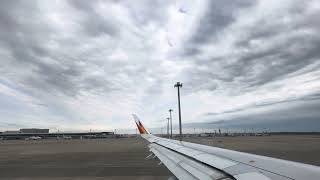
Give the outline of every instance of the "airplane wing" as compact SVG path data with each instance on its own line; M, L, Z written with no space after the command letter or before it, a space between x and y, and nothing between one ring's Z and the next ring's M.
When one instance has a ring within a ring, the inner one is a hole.
M226 180L320 180L320 167L306 164L257 155L219 148L192 143L163 138L158 137L153 135L148 132L136 115L133 115L141 136L145 139L150 142L149 147L151 152L160 159L163 164L179 179L185 180L198 179L203 180L207 179Z

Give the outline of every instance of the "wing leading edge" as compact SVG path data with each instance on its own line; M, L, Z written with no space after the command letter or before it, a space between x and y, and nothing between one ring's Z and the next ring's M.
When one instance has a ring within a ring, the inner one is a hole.
M290 180L297 179L306 180L310 179L315 180L320 179L320 167L273 158L235 151L192 143L157 137L149 133L142 124L136 115L134 115L136 123L142 137L151 143L149 146L150 150L159 158L176 177L180 179L216 179L227 180L231 179L244 180ZM145 131L140 131L138 124L142 126Z

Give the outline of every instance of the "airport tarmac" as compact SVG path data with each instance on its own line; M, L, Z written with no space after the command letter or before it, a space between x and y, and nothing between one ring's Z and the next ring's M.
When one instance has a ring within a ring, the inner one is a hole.
M39 179L60 180L75 179L80 180L89 179L93 180L108 179L168 179L171 175L170 171L163 165L158 165L159 160L155 159L151 160L144 160L149 153L146 141L140 138L99 139L73 140L49 140L27 141L20 140L0 141L0 179L11 180L41 180ZM193 142L258 154L307 163L316 165L320 165L320 136L302 135L272 135L274 136L254 137L250 136L242 137L198 137L186 138L185 141Z
M65 180L70 179L85 180L118 179L168 179L171 173L162 165L158 166L159 160L155 159L149 160L144 159L149 153L146 141L140 138L97 139L75 140L46 140L28 141L20 140L0 141L0 179L38 180Z
M310 164L320 166L320 135L273 135L269 136L247 136L225 137L199 137L185 138L184 141L207 145L229 149L244 152L261 155L277 158Z

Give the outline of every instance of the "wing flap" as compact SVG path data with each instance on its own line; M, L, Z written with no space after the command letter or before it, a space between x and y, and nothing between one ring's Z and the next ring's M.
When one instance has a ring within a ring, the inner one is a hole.
M209 154L209 153L192 148L184 146L182 142L177 141L160 138L153 142L162 146L178 152L187 156L195 159L201 162L216 168L220 169L224 169L238 164L239 163L225 158L222 158L213 154Z
M233 179L231 176L223 172L210 167L203 164L195 160L189 158L176 152L156 144L153 144L149 145L150 150L160 159L173 174L175 174L178 179L195 180L193 179L209 180L214 179L225 180L229 180Z

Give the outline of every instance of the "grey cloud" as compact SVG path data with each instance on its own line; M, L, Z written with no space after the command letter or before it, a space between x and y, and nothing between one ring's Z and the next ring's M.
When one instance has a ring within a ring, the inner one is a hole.
M187 56L194 55L201 53L201 46L211 41L215 41L224 37L219 36L224 29L233 23L236 19L236 14L239 10L247 8L253 6L255 3L255 1L247 0L243 1L235 0L237 1L232 0L220 1L218 0L208 1L209 4L206 12L203 16L199 21L196 29L194 35L185 43L187 44L183 53L183 55Z
M269 111L257 113L252 113L248 112L243 114L240 114L231 118L223 118L219 120L208 120L208 122L197 122L185 125L185 127L202 127L215 129L220 128L238 130L242 131L245 129L251 131L252 129L256 131L268 130L269 131L277 131L275 132L284 131L288 132L297 131L311 131L318 132L320 129L319 112L320 102L318 98L313 100L305 101L295 101L285 102L278 104L273 104L272 111Z
M1 2L0 21L1 30L0 33L0 48L9 50L12 55L12 59L3 58L1 63L9 65L0 68L3 76L12 80L18 83L31 92L35 93L39 91L43 93L49 93L52 95L59 94L76 97L82 91L89 91L93 93L107 93L118 89L117 80L111 78L106 75L90 75L92 71L96 71L97 69L114 77L120 74L135 74L144 72L137 69L128 70L129 64L108 61L107 57L98 57L98 60L91 60L91 54L98 54L107 47L96 46L89 54L85 54L81 48L81 45L89 42L93 37L97 37L103 34L107 34L113 38L117 38L120 30L112 19L112 14L108 20L98 15L92 7L95 2L79 1L69 1L69 3L75 10L80 12L78 18L84 21L77 22L84 28L84 32L75 32L71 38L63 35L71 32L58 32L55 27L48 23L36 3L26 3L23 1L18 1L14 3ZM58 45L58 49L51 49L46 46L51 41ZM108 47L112 53L113 47ZM82 61L86 65L80 65ZM77 12L68 12L71 14ZM72 38L77 36L77 39Z
M2 59L3 63L9 66L0 68L5 77L21 84L32 92L41 91L42 93L59 94L63 94L69 96L77 96L82 91L89 91L92 93L106 93L124 88L129 84L138 84L142 82L138 78L145 76L150 76L159 82L159 77L154 73L148 73L147 70L153 69L156 64L148 63L141 59L141 63L132 61L126 62L111 61L105 56L97 56L102 50L106 50L111 53L117 48L121 48L122 32L128 31L125 27L121 27L117 21L120 17L113 17L114 15L110 13L110 17L103 17L99 15L94 7L99 1L90 2L79 0L81 1L67 1L73 11L69 12L71 17L65 21L73 21L72 16L77 16L76 21L72 22L81 27L80 31L73 32L73 34L63 27L63 32L59 32L53 25L48 22L43 13L35 3L26 3L22 2L8 3L4 2L1 6L0 23L3 28L0 33L1 42L0 47L11 52L13 59ZM155 2L146 1L146 4L137 4L130 1L111 1L106 3L118 3L123 6L128 8L129 15L131 14L138 24L159 23L166 23L166 18L165 12L170 2L163 3L159 1ZM96 45L93 49L89 51L81 49L83 44L91 44L90 41L94 38L101 38L102 34L107 34L115 43L107 47ZM53 42L57 44L58 49L51 49L47 46L49 42ZM104 74L98 75L90 75L96 70L100 71ZM147 92L152 93L156 93L151 87ZM153 9L148 6L156 6L159 8ZM135 59L131 53L129 59ZM146 59L146 54L141 57ZM84 65L79 65L82 61ZM146 64L149 68L144 68ZM158 92L162 92L158 88Z
M42 91L46 91L54 93L58 93L58 95L61 91L62 93L70 96L77 95L79 88L76 81L79 75L80 76L81 74L80 69L72 68L74 69L65 69L60 66L50 66L38 63L36 69L32 72L36 73L32 76L26 78L25 83L27 84L31 87L35 89L41 89Z
M308 65L313 63L320 58L320 37L310 37L304 36L290 39L286 42L282 44L275 43L273 48L255 53L255 52L246 54L239 58L238 64L235 66L228 67L239 73L239 75L246 76L245 82L250 86L258 86L272 81L278 79L280 79L284 76L291 73L303 68ZM246 75L253 71L257 63L264 67L259 73L252 77Z
M65 11L61 11L60 7L53 6L46 9L40 9L45 6L50 6L51 1L26 2L22 1L6 1L0 2L0 63L1 81L13 83L21 94L40 100L34 103L44 110L44 114L59 119L63 116L74 120L78 118L73 109L67 106L77 105L79 99L85 103L86 98L93 98L87 101L103 101L107 99L112 105L115 101L131 110L142 109L153 116L158 114L160 109L177 101L162 98L171 96L175 91L171 82L181 81L184 85L182 94L190 93L192 101L196 101L192 93L200 93L204 91L211 95L217 91L227 98L233 95L238 96L258 89L262 86L275 80L285 80L294 73L310 65L315 66L299 73L315 72L319 67L320 36L315 33L320 31L319 23L315 19L319 14L315 12L310 13L307 6L301 6L296 3L291 4L289 10L279 13L281 17L288 16L292 18L289 25L276 20L280 17L263 17L252 24L235 30L234 37L235 41L230 44L232 51L220 56L215 55L215 49L206 49L211 45L217 45L221 42L230 43L219 34L229 32L229 28L241 20L238 12L246 11L251 12L251 8L255 9L256 1L210 1L206 11L200 21L192 27L192 32L186 34L191 37L183 42L182 52L173 47L168 50L162 46L162 40L166 42L162 34L153 33L150 27L154 27L162 32L170 32L166 29L169 17L169 7L181 12L181 8L173 1L130 1L100 1L70 0L62 4ZM242 108L223 111L226 115L257 107L267 107L280 104L280 100L276 98L275 102L258 103ZM116 5L117 11L122 11L120 16L105 11L101 16L96 8L98 3L105 3L107 11L110 4ZM175 55L182 61L171 61L161 58L167 55ZM98 108L87 114L83 111L83 116L94 114L103 110ZM308 98L317 99L319 95L315 93ZM260 41L263 47L256 46L254 41ZM122 115L110 113L110 116L123 117ZM288 98L283 101L287 103L292 99ZM295 99L307 100L300 96ZM122 17L125 13L129 17ZM264 93L269 89L262 89ZM8 107L8 111L15 108ZM21 109L26 109L22 104ZM119 107L114 105L115 110Z
M216 37L218 32L219 32L232 23L235 19L234 15L235 11L239 9L243 6L247 6L249 1L248 0L245 4L244 2L246 1L232 1L226 0L228 1L209 1L209 3L207 11L199 21L198 27L194 36L192 36L191 41L191 42L195 43L200 44L206 43L208 41L212 38Z
M153 0L155 1L142 0L139 4L134 1L128 0L125 0L121 1L115 1L118 3L122 5L127 8L130 15L135 21L138 25L141 25L145 26L151 23L152 23L156 24L160 26L165 24L167 20L168 6L172 4L173 2L169 0Z
M21 124L15 123L10 123L0 122L1 125L7 128L16 128L18 131L19 128L24 126L22 122Z
M209 112L204 114L204 116L206 116L213 117L218 115L233 114L245 112L259 108L267 107L271 107L275 105L284 105L284 106L291 103L291 104L296 103L301 103L301 101L302 101L308 104L312 104L312 102L320 100L320 93L314 93L301 97L297 97L289 99L283 100L271 101L255 103L250 105L244 106L240 108L234 108L231 110L227 110L220 113L215 113Z
M199 55L208 55L212 58L202 58L196 57L188 58L193 64L192 68L186 69L184 73L190 78L184 80L193 86L191 91L212 90L216 89L207 87L219 87L223 88L225 84L235 84L224 91L230 91L230 94L238 94L250 90L254 90L265 84L276 80L285 78L289 74L297 71L309 65L316 63L320 58L320 36L314 33L310 34L303 32L310 30L316 32L320 31L318 22L313 21L314 17L314 13L308 13L309 9L305 7L301 8L295 8L298 4L292 2L289 13L283 12L283 17L287 16L293 19L289 25L277 20L282 17L264 17L255 24L251 24L247 29L242 29L244 36L236 37L237 39L233 46L235 51L246 49L246 52L236 53L230 53L227 55L219 57L214 56L214 49L210 52L201 52L201 46L197 46ZM196 33L194 40L199 37L206 39L198 41L205 44L215 43L210 37L215 35L210 32L202 32L201 25ZM231 23L240 20L233 16L232 10L229 15L233 19L227 24L218 26L218 28L225 28ZM260 41L262 45L271 43L271 47L261 47L251 44L256 40ZM235 86L238 86L234 89L229 89ZM221 33L221 29L216 31ZM220 8L225 6L216 6ZM221 21L225 21L222 17ZM213 29L214 33L214 27L208 29Z
M114 18L111 12L107 18L102 17L98 14L94 8L94 4L95 4L100 1L91 1L89 2L85 0L71 0L67 2L69 2L71 6L73 6L76 10L80 11L83 16L81 22L79 22L84 30L84 35L89 35L94 37L99 36L103 34L107 34L110 36L118 36L120 32L120 26L113 21Z

